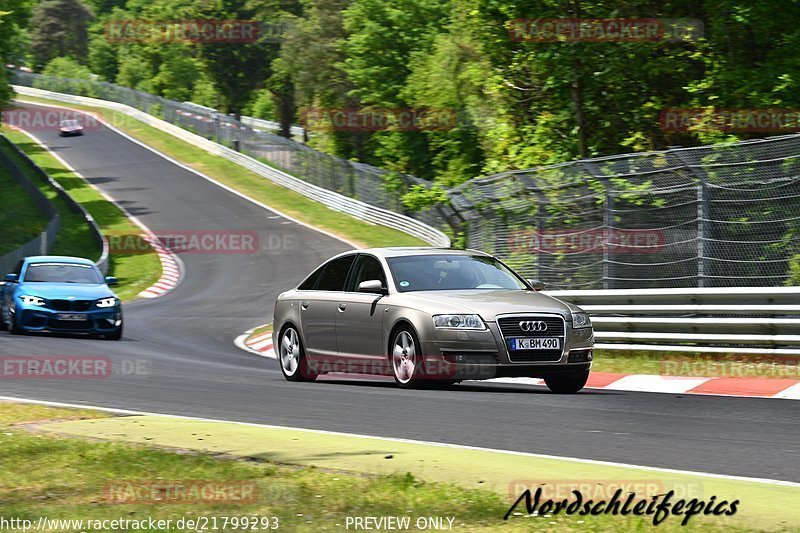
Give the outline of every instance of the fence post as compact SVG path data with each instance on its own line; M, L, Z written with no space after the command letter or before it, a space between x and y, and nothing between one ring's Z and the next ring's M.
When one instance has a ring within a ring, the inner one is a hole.
M604 239L602 266L603 271L602 276L603 289L614 289L614 284L612 279L613 275L613 266L611 262L612 258L609 241L615 230L615 222L613 214L614 206L614 198L611 186L609 182L608 176L604 175L602 170L594 163L589 161L583 161L582 165L593 179L597 179L604 187L603 213Z
M708 201L709 203L707 177L704 172L697 173L699 177L698 188L698 222L697 226L698 236L697 241L698 269L698 287L706 287L706 243L709 212Z

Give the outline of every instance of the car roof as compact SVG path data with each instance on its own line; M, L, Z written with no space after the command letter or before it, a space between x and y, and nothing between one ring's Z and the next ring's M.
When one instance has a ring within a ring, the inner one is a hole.
M25 260L28 264L33 263L47 263L51 262L76 264L87 265L95 265L95 263L89 259L69 256L51 256L48 255L44 256L28 256Z
M346 252L347 253L368 253L386 258L397 257L427 255L442 255L440 254L471 256L477 255L484 256L490 255L479 251L468 249L464 250L460 249L437 247L384 247L382 248L371 248Z

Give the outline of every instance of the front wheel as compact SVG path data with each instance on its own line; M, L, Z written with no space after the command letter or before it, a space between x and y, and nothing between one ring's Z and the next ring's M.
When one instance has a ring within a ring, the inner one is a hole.
M0 331L4 331L8 329L8 328L5 317L5 313L6 313L1 303L0 305Z
M298 382L301 381L312 381L316 379L317 375L309 366L303 346L298 331L292 326L288 326L282 332L279 339L279 347L278 351L281 370L286 380Z
M16 313L9 313L10 317L10 323L9 330L12 335L19 335L25 332L18 323L16 319Z
M104 335L107 340L119 340L122 338L123 332L123 326L121 323L120 326L115 329L112 333Z
M588 369L575 372L571 372L551 375L544 378L546 386L554 393L563 394L574 394L581 390L585 385L588 379L590 371Z
M416 337L415 333L407 326L401 326L394 334L389 357L395 380L398 386L402 388L418 388L421 384L423 371L422 366L422 359L420 349L420 344Z

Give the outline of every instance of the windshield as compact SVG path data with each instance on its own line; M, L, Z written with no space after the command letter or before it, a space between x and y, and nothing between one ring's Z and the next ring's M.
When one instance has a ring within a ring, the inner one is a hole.
M70 127L79 125L78 121L73 119L69 119L71 120L65 120L61 122L61 126Z
M104 283L96 268L90 265L85 265L65 263L35 263L28 266L25 275L24 282L42 282L65 283L96 284Z
M438 290L492 289L523 290L529 289L519 277L497 260L491 257L448 254L439 254L390 258L387 260L399 292Z

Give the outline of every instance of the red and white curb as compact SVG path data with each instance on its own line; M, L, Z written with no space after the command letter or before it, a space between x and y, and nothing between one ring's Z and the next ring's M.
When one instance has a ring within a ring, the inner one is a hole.
M592 372L585 388L620 391L728 396L789 399L800 400L800 380L792 379L747 378L731 377L691 377ZM252 330L236 338L236 345L240 348L260 356L277 359L272 342L271 331L251 337ZM544 380L537 378L493 378L483 382L544 386ZM335 374L336 378L355 378L355 375ZM373 379L377 376L368 376Z
M148 242L155 250L159 257L161 263L162 275L156 283L139 293L138 297L151 299L159 297L175 288L180 283L182 270L180 262L175 254L162 245L158 238L152 235L142 235L142 238Z

